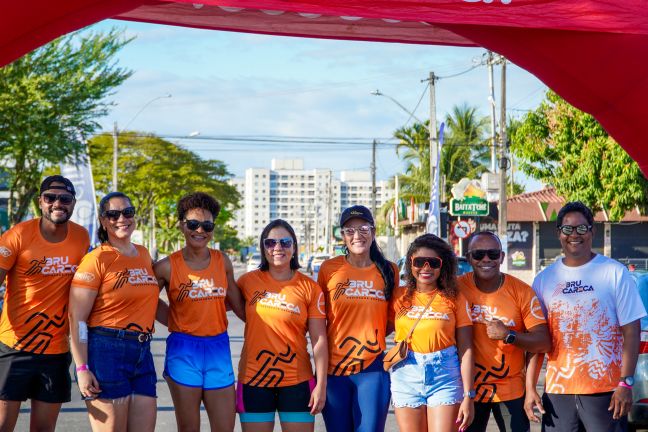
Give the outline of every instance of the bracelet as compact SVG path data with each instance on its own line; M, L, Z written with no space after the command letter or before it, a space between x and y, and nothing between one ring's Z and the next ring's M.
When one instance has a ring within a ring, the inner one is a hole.
M77 365L76 370L77 372L86 371L90 370L89 369L87 364L82 364L78 366Z
M627 384L623 381L620 381L618 384L618 386L630 389L634 388L633 387Z

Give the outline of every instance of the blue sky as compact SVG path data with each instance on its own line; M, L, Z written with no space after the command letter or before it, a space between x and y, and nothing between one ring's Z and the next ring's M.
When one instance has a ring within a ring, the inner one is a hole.
M377 89L396 99L410 111L414 110L425 88L422 82L431 70L442 78L468 70L482 57L484 49L307 39L221 32L109 20L95 25L93 29L102 30L117 27L137 38L118 54L119 65L134 70L134 74L111 98L116 104L110 115L100 122L104 130L111 130L114 120L122 127L164 135L180 137L199 131L201 137L219 136L334 137L346 142L352 137L367 142L374 138L386 139L409 119L409 115L387 98L372 96L370 92ZM175 140L204 157L223 160L234 175L242 175L246 167L269 167L272 157L302 157L306 168L369 169L371 150L369 145L329 144L310 144L288 145L237 141L189 140L179 138ZM482 66L460 76L437 81L437 118L441 121L454 105L466 103L476 106L484 116L488 113L488 76L486 67ZM536 107L543 98L546 86L526 71L512 65L507 70L508 107L511 115L521 115L526 110ZM403 168L391 145L383 145L377 155L377 174L379 179L388 179ZM414 113L423 120L429 116L429 99L427 93ZM169 92L173 97L156 100L135 116L147 102ZM520 178L530 190L539 189L539 183ZM496 70L496 100L499 96L499 74Z

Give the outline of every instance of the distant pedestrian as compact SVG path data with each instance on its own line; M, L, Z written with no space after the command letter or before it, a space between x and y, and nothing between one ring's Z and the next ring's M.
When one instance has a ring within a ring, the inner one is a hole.
M475 377L475 419L467 431L472 432L486 432L491 412L502 413L505 432L528 432L531 426L524 410L526 352L546 352L552 347L547 324L538 299L530 286L509 274L501 272L500 267L505 257L499 238L493 232L483 231L474 234L469 238L467 258L474 271L458 277L459 289L469 302L473 327L473 336L476 372Z
M320 267L318 282L324 292L326 302L329 355L327 401L323 414L327 430L339 432L372 432L384 430L390 400L389 375L383 369L382 360L387 330L388 303L398 282L395 276L398 272L395 264L386 260L376 242L373 216L366 207L357 205L343 211L340 218L341 230L346 248L346 254L325 261Z
M158 284L153 271L151 258L146 248L132 243L131 238L136 226L136 211L129 197L120 192L111 192L100 201L98 236L102 244L84 257L75 274L70 291L70 324L72 353L75 361L79 389L85 401L93 431L107 431L153 432L156 420L156 375L150 347L159 295Z
M89 248L89 234L83 227L69 220L75 207L75 188L69 179L56 175L45 178L41 185L38 204L43 216L16 225L0 237L0 280L8 279L0 323L0 418L0 431L11 431L15 428L22 401L31 400L30 430L54 431L62 403L71 401L70 357L68 338L68 301L70 284L77 266Z
M234 279L232 264L226 254L207 246L213 240L214 222L220 211L220 204L210 195L199 191L182 197L177 204L178 226L185 239L185 247L156 263L154 269L159 286L167 290L169 306L160 299L157 316L159 321L168 326L170 333L167 339L164 374L172 396L178 431L198 431L200 427L200 406L204 404L212 431L233 431L235 424L235 403L234 376L227 330L226 301L230 304L237 315L244 320L243 299Z
M557 218L557 232L564 255L536 276L533 287L546 314L552 339L552 348L548 355L544 395L541 402L535 387L544 355L536 353L529 363L525 407L530 420L540 421L533 410L537 408L542 414L542 425L544 431L577 432L580 424L587 432L624 431L627 425L627 415L632 405L632 392L640 338L640 318L647 316L633 278L621 263L593 252L594 220L592 211L581 202L569 202L560 209Z
M283 432L312 432L314 428L314 416L322 411L326 398L327 378L326 374L328 357L326 335L325 305L320 287L310 278L299 271L297 238L293 229L286 221L278 219L269 223L262 232L260 238L261 264L259 269L247 273L240 277L237 283L244 295L246 321L243 346L239 367L237 390L237 409L244 432L259 432L272 431L277 411ZM308 351L306 334L310 335L316 378L314 377Z
M436 235L426 234L415 239L408 249L405 261L407 280L407 286L396 288L392 302L390 314L395 324L395 342L406 341L409 335L409 351L406 359L391 368L391 393L399 430L408 432L463 431L472 423L474 411L472 323L467 300L458 289L456 278L457 260L450 246Z

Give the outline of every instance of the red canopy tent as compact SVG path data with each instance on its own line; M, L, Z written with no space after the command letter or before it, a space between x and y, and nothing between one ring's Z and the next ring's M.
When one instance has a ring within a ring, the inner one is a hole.
M644 173L648 173L648 154L643 128L648 96L648 4L645 0L606 2L598 0L274 0L202 0L202 4L185 1L123 0L27 0L5 4L0 19L0 67L60 35L107 18L185 26L219 30L293 36L463 46L482 46L499 53L532 73L576 107L592 114L639 164Z

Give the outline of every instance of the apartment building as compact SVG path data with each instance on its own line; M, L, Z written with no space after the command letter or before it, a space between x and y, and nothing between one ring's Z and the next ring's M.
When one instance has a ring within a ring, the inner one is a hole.
M342 171L338 180L331 169L304 169L303 159L272 159L270 168L250 168L246 170L244 178L235 178L230 181L242 195L242 208L235 213L231 224L238 232L240 238L251 236L257 237L270 221L279 218L288 221L295 229L302 251L323 250L332 243L326 240L331 239L342 209L355 204L361 204L371 208L371 180L369 172ZM387 182L377 182L377 208L394 195L387 186Z

